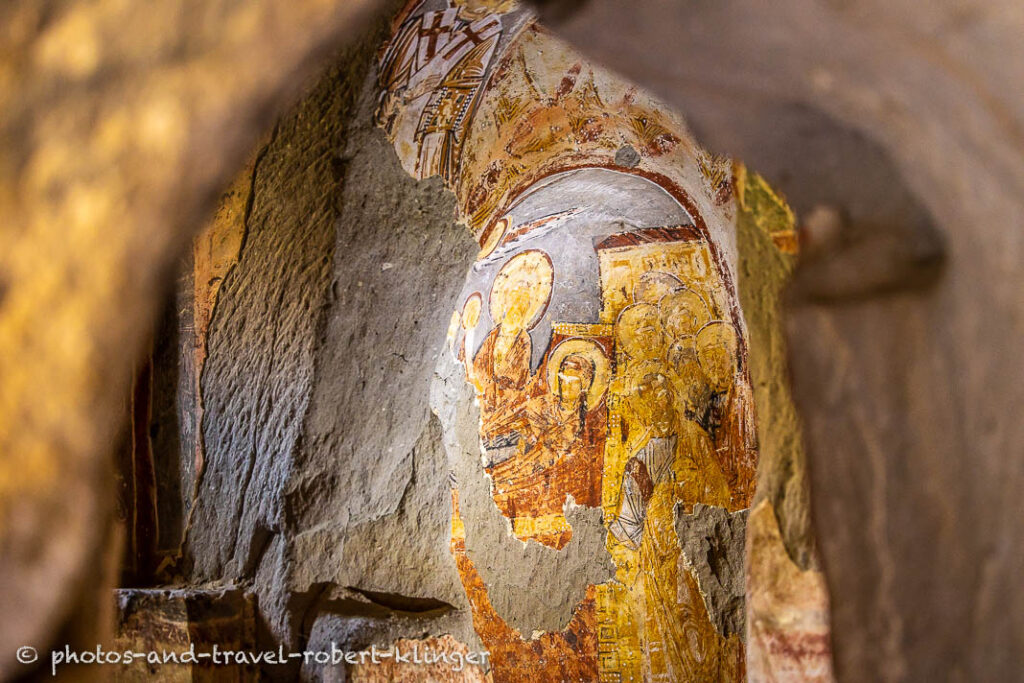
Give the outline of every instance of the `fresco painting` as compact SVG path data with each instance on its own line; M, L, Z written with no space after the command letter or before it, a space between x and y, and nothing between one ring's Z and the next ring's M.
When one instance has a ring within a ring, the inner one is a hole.
M739 369L737 337L732 323L718 318L722 299L725 291L709 266L706 244L686 229L657 229L612 236L601 243L603 318L614 320L617 361L610 394L609 429L604 465L602 503L609 529L608 548L617 566L617 584L598 586L609 637L601 639L602 673L619 680L742 680L743 649L736 637L726 641L716 632L706 612L696 581L685 568L674 524L676 505L688 513L696 502L734 509L745 507L752 489L754 458L747 433L734 449L714 447L722 419L711 417L721 405L739 411L747 409L731 398Z
M506 624L487 599L487 589L464 549L463 525L456 506L453 545L478 632L491 654L496 680L515 680L526 670L569 658L594 675L584 680L743 680L743 648L736 634L726 639L714 629L695 579L686 568L675 531L676 506L688 513L697 502L737 510L750 506L756 461L749 388L742 365L743 343L733 318L736 303L711 254L711 246L692 223L592 236L590 271L559 273L548 253L531 247L530 232L505 215L505 238L483 258L504 254L504 261L491 264L487 293L490 329L479 315L480 279L467 282L456 355L478 399L484 464L495 505L509 521L513 536L561 550L573 535L563 509L570 504L604 509L608 551L616 565L616 581L593 586L578 606L569 632L525 639ZM593 320L552 320L539 363L531 365L536 341L529 333L551 315L552 292L564 277L588 279L601 296ZM546 221L524 221L541 231ZM550 192L556 202L564 183ZM547 239L559 243L557 231Z
M456 193L458 211L481 245L449 324L447 352L469 387L479 416L478 441L466 448L478 454L491 499L514 543L536 544L552 553L568 552L574 536L571 511L581 508L599 513L605 541L599 561L613 567L614 579L590 584L562 628L522 633L492 603L492 591L468 549L476 541L459 504L459 484L452 474L452 550L478 637L490 653L492 680L745 681L745 655L740 633L719 633L676 533L676 517L703 503L734 513L751 507L758 450L744 324L736 295L727 239L735 218L732 164L698 149L681 121L650 96L582 59L534 23L525 10L495 3L450 4L437 1L415 4L404 15L381 61L378 118L410 173L420 178L439 174Z
M689 167L696 173L682 182L707 185L714 197L731 176L731 164L701 153L702 165L694 164L699 151L690 141L683 122L643 91L587 63L585 59L534 23L526 25L496 60L467 138L459 174L453 186L470 229L477 235L487 231L503 206L540 179L554 172L581 166L616 165L616 154L624 148L632 149L641 161L638 165L672 177L681 169ZM677 163L685 157L690 163Z
M381 91L375 118L393 141L404 168L414 177L421 178L437 175L448 178L453 176L467 127L477 100L477 94L501 32L501 23L495 15L480 12L465 3L461 6L409 16L400 26L381 58L378 78Z

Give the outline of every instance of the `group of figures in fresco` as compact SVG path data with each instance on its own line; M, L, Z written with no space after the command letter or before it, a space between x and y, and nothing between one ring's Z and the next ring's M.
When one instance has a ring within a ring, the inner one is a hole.
M521 635L490 603L488 588L466 551L466 527L459 511L457 481L453 493L452 548L479 637L490 653L493 680L739 681L744 678L743 646L737 634L722 635L715 627L677 537L675 518L701 503L736 511L748 508L753 495L756 448L743 331L734 292L717 247L691 205L676 203L676 222L607 219L586 225L588 199L563 203L550 191L546 212L518 218L510 207L563 171L589 167L623 175L640 173L658 196L682 196L679 168L692 167L715 208L731 197L728 167L713 163L691 146L681 125L637 89L587 65L529 20L510 0L421 0L411 3L396 19L393 37L381 55L376 116L408 173L420 179L438 174L455 192L460 211L482 246L448 333L451 347L480 409L479 444L492 499L516 539L563 553L574 535L566 513L572 505L600 509L606 533L605 550L615 566L615 579L589 587L562 631ZM617 149L628 149L636 159L628 168L615 168ZM583 307L565 304L577 292L597 299ZM565 266L568 251L575 251L585 266Z
M484 458L494 501L518 538L560 550L573 534L563 511L570 496L576 505L604 508L608 548L616 564L616 582L592 587L585 609L595 632L592 675L613 673L622 680L730 680L742 678L742 646L719 635L711 624L695 581L684 566L674 524L677 504L686 514L698 503L736 510L750 505L755 461L749 395L742 380L740 335L728 314L728 297L715 269L707 243L690 225L613 234L595 245L600 264L601 314L598 322L552 321L550 340L537 370L532 370L533 342L530 332L545 314L557 276L548 253L535 249L519 250L502 263L487 292L471 292L453 317L451 340L479 401ZM481 331L484 300L494 327Z

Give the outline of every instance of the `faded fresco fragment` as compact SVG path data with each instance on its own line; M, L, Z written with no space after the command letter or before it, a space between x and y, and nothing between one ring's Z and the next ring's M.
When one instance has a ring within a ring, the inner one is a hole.
M480 441L493 499L517 539L561 550L573 533L564 513L568 504L604 509L608 551L617 569L614 583L591 586L565 631L525 639L507 625L489 602L486 586L464 551L463 519L456 517L456 553L480 638L491 652L496 680L513 680L541 667L555 680L570 674L566 661L579 668L570 680L742 680L744 650L737 635L725 638L715 630L694 577L687 571L674 525L676 506L688 512L697 502L737 511L749 505L756 463L749 389L742 366L744 347L736 320L735 300L711 253L713 248L686 209L651 180L599 167L554 174L523 194L502 217L503 235L477 262L467 280L452 349L474 391L480 410Z
M675 518L701 505L720 508L723 516L744 514L753 501L758 454L745 325L734 286L736 199L731 162L707 154L693 143L681 120L639 89L591 65L531 21L522 9L435 1L413 4L400 16L394 39L382 53L378 117L408 171L418 178L439 174L456 193L459 210L481 245L452 317L438 381L452 370L468 392L441 391L441 418L452 469L452 549L477 634L489 653L493 680L738 681L746 679L745 646L738 631L719 631L679 537ZM585 548L615 578L587 583L556 629L514 627L494 592L510 590L484 578L502 570L500 548L482 566L472 555L484 543L534 545L545 559L584 551L575 539L572 518L582 509L599 516L604 547ZM459 494L471 487L457 475L486 478L484 503L504 522L507 540L480 535ZM471 437L463 431L450 404L470 401L480 420ZM796 248L791 234L776 237L778 249ZM461 466L462 458L479 459L474 468Z
M827 587L822 572L801 569L789 558L782 540L774 510L769 501L763 501L752 510L749 523L748 565L750 664L751 679L768 683L830 683L835 680L832 665Z
M477 234L487 231L509 200L548 174L574 167L602 165L640 169L664 175L681 185L714 186L712 194L718 194L731 178L728 163L704 155L690 141L683 122L638 88L589 65L583 58L535 24L528 25L517 35L495 64L486 96L482 99L469 134L455 190L471 229Z
M780 528L777 504L793 506L794 491L777 494L779 484L765 475L749 517L746 555L747 588L746 613L748 669L752 680L776 683L833 682L829 599L825 579L812 550L808 566L800 567L791 556L791 548ZM756 262L757 268L747 268L742 271L752 340L761 337L750 353L751 377L756 381L758 406L763 406L759 422L761 457L770 465L765 472L787 471L795 481L801 481L804 464L801 440L791 438L800 429L788 384L788 373L784 347L769 340L783 338L780 310L781 292L794 267L797 244L794 215L785 202L758 175L737 164L735 172L738 212L737 224L741 256L747 263Z
M380 97L376 117L396 146L403 168L419 179L439 174L446 179L452 177L477 99L477 94L501 32L501 23L494 14L481 14L472 7L463 6L412 14L401 25L384 53L379 70Z

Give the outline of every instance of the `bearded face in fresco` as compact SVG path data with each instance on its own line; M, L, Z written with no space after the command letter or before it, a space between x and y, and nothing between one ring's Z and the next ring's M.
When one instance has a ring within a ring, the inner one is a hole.
M621 350L629 357L635 359L655 358L660 356L664 343L658 307L652 304L640 303L625 307L620 315L616 328L616 339Z
M717 392L727 392L735 379L738 340L733 326L723 321L716 321L703 327L698 333L696 338L697 352L699 363L713 390Z

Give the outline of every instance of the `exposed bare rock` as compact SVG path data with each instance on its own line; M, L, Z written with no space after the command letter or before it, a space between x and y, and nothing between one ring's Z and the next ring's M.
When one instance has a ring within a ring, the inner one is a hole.
M169 0L141 3L32 0L5 4L0 11L0 86L5 94L0 119L0 209L5 227L0 232L0 480L0 589L5 613L20 616L0 623L0 676L10 675L15 648L28 643L43 647L72 608L105 529L102 521L112 501L108 457L130 376L174 264L194 230L203 223L227 177L240 166L249 147L321 57L363 25L362 18L379 4L373 0L257 2Z
M701 592L705 598L710 616L719 632L726 637L736 633L745 638L745 578L744 565L748 509L732 513L723 508L698 504L688 516L678 504L675 509L675 528L683 550L684 562L694 572Z
M138 653L140 658L127 664L105 666L101 669L117 681L180 680L257 681L255 666L232 663L215 664L212 657L214 643L220 651L254 653L256 629L253 596L239 589L181 590L122 589L117 591L118 619L115 638L108 651ZM151 652L163 661L165 653L177 655L178 662L150 661Z
M205 467L199 485L182 571L185 581L253 581L268 643L302 646L311 633L355 633L382 646L396 637L449 633L468 638L468 616L449 609L462 597L449 548L448 477L436 419L428 412L429 382L461 277L476 249L464 226L455 223L454 201L437 179L417 182L404 173L383 133L372 123L376 79L369 63L384 35L380 24L330 69L280 122L255 162L247 211L221 212L220 232L245 235L238 256L219 287L205 343L201 388ZM286 679L298 674L295 668L264 673ZM193 277L201 280L210 274L196 260ZM351 588L346 598L331 597L341 586Z
M763 500L750 512L748 526L747 570L748 580L748 610L747 663L749 680L761 683L830 683L835 680L832 664L827 591L823 574L817 570L802 570L788 557L770 500Z

